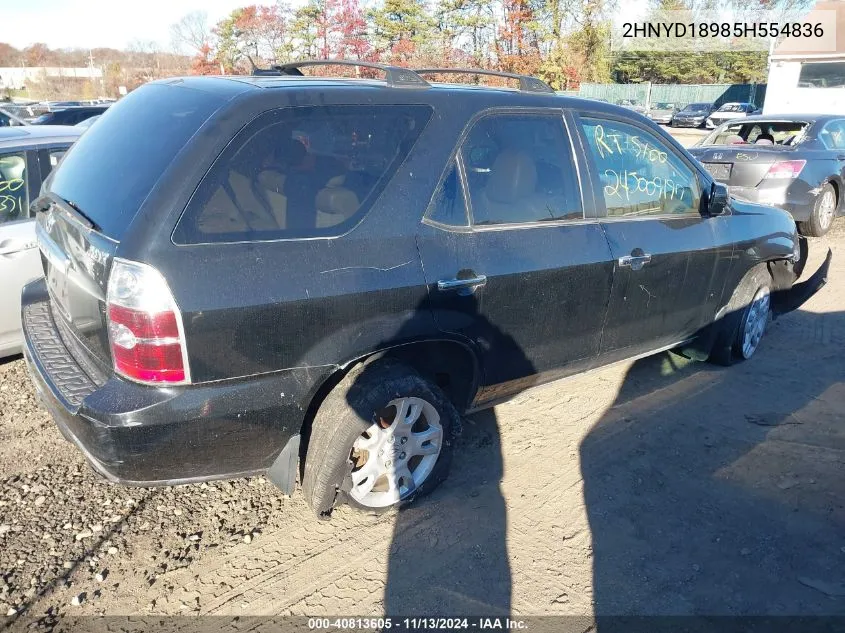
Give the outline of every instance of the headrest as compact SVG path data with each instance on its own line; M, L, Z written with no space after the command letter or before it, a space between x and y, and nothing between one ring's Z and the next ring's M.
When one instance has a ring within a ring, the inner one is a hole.
M772 139L766 138L759 138L755 141L755 145L774 145L774 143Z
M729 135L726 141L727 144L745 144L745 141L741 136L737 135Z
M286 175L272 170L264 170L258 176L258 182L260 186L267 190L283 194Z
M503 150L497 157L492 166L490 178L485 190L487 197L494 202L505 203L511 203L534 193L537 182L537 173L535 163L531 156L524 151L510 150Z
M338 187L344 185L346 176L342 174L331 178L326 184L327 187Z
M354 214L360 205L356 194L352 191L343 187L327 187L320 190L317 195L315 202L317 211L325 213L338 214L344 219Z
M5 180L15 180L22 179L24 175L26 166L24 159L18 156L9 156L0 158L0 179Z

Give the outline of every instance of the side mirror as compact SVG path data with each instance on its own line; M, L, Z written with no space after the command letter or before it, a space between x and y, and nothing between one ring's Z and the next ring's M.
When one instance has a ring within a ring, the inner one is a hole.
M707 207L707 214L710 216L717 216L724 213L729 201L729 194L727 186L717 182L713 182L711 186Z

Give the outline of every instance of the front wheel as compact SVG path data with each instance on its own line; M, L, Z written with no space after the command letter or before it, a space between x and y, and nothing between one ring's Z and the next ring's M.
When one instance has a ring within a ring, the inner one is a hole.
M771 295L772 279L765 265L761 264L752 269L737 287L726 309L724 317L716 325L719 329L708 360L717 364L728 366L736 362L750 359L756 352L771 320Z
M820 237L826 234L829 230L835 217L838 204L836 192L833 186L829 183L825 183L822 187L815 201L808 221L798 223L798 227L802 235L816 237Z
M354 369L329 393L315 416L304 467L302 487L306 500L319 517L328 517L334 507L345 503L368 511L381 511L408 503L416 497L429 493L448 476L454 434L459 426L459 413L440 389L403 364L390 360L380 360Z

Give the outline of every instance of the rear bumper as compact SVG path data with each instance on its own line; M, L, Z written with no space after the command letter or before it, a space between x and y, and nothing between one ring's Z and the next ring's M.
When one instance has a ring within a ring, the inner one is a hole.
M701 126L704 122L704 119L678 119L677 117L672 119L672 124L676 127L692 127L696 128Z
M760 204L777 207L790 213L796 221L808 221L819 192L814 190L805 182L800 180L791 180L786 182L764 181L756 187L744 187L730 186L730 193L738 198Z
M266 471L291 437L299 432L311 394L310 388L318 374L315 370L296 369L248 379L182 387L157 388L135 384L112 375L95 377L75 358L53 319L44 280L25 286L22 298L22 314L25 344L24 357L40 400L53 417L62 434L80 450L95 470L110 481L137 486L170 485L242 476Z

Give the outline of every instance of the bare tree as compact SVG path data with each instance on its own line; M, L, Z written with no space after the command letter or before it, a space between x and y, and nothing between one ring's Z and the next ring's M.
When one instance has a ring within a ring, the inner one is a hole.
M208 23L207 13L200 11L195 11L186 15L178 22L171 26L171 39L173 47L176 52L184 53L187 49L191 55L199 54L211 46L212 33Z

